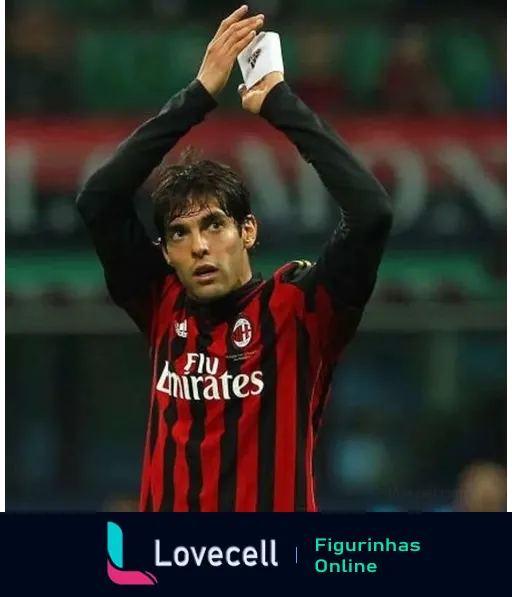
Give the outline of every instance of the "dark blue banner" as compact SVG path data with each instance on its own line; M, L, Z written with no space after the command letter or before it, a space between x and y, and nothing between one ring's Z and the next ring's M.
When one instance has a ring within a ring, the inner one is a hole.
M91 590L109 594L133 594L135 584L144 594L193 595L218 591L222 596L265 591L265 597L286 593L286 597L316 590L334 589L337 595L364 595L388 589L394 595L436 594L473 595L482 587L507 589L508 554L506 516L477 514L388 514L302 515L182 515L148 514L144 516L129 514L42 515L8 514L0 517L0 535L2 539L4 584L12 584L16 591L3 594L27 594L52 588L53 594L92 595Z

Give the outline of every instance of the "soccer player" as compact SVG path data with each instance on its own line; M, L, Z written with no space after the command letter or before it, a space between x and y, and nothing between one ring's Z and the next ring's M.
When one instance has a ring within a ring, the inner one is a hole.
M261 16L247 17L247 7L242 7L223 21L205 53L198 75L156 114L131 134L104 165L91 175L78 196L77 207L92 237L112 300L131 317L148 340L152 365L152 382L139 505L140 511L211 512L317 512L313 468L313 450L337 358L353 336L374 286L392 218L386 193L327 123L309 110L278 73L269 74L252 89L241 88L242 107L281 131L313 166L340 209L340 221L314 265L301 260L283 265L268 281L252 274L249 253L257 239L257 222L251 211L249 190L232 168L210 160L194 158L167 166L153 195L155 224L160 237L159 245L149 239L136 214L132 197L173 146L217 106L217 96L226 83L238 54L249 44L264 21Z

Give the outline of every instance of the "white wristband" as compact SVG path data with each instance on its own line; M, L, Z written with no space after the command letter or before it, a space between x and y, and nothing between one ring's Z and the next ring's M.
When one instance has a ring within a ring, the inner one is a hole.
M272 72L280 72L284 74L284 66L281 47L280 36L274 32L260 32L250 44L237 57L238 62L246 88L249 89L261 80L263 77Z

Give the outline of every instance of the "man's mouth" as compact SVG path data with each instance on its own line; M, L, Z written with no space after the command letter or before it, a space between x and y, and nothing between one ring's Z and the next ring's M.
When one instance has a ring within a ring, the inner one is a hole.
M218 268L212 265L202 265L195 268L193 273L194 277L203 280L207 280L211 278L218 272Z

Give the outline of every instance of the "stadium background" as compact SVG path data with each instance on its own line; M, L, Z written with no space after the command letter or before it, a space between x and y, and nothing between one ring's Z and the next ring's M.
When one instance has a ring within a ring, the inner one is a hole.
M505 283L506 53L505 2L370 0L253 0L250 7L267 15L267 28L281 32L287 78L310 106L330 119L389 189L395 208L395 228L382 266L379 283L360 330L338 369L317 453L317 477L320 505L327 510L459 509L461 493L499 497L506 447ZM7 509L130 509L137 496L149 385L146 347L129 320L106 299L100 268L74 208L75 192L83 179L134 126L160 108L171 94L194 78L206 44L220 19L237 5L231 1L167 0L42 0L38 2L11 1L7 3L6 100L6 505ZM249 180L262 233L254 268L267 275L285 260L314 258L333 225L333 207L314 176L287 142L263 123L242 113L235 90L241 77L236 67L218 111L186 140L237 166ZM149 216L145 189L138 197L142 218Z

